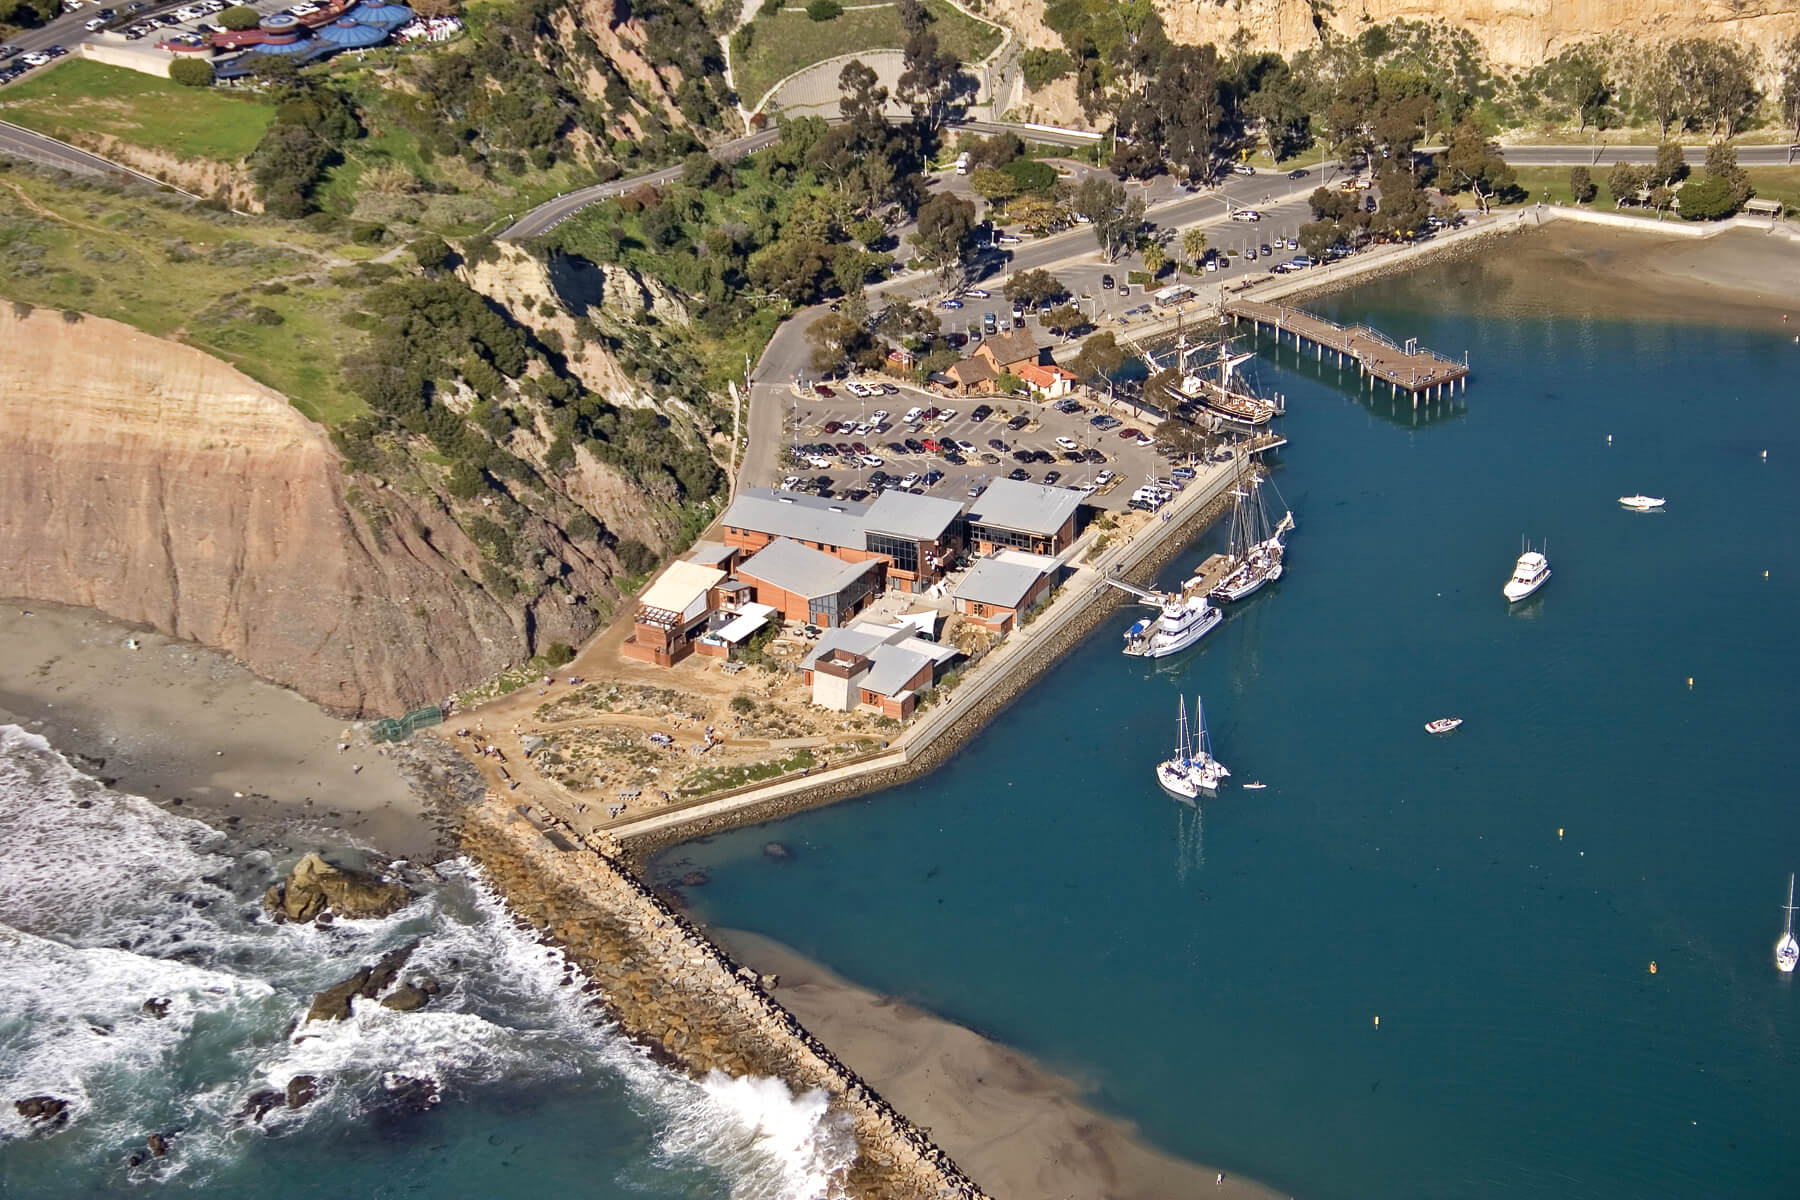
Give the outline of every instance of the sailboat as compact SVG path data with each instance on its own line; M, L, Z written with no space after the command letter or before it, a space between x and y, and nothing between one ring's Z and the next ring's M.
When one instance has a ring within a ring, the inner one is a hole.
M1227 602L1244 599L1268 582L1279 580L1283 574L1284 536L1295 528L1291 511L1285 513L1278 524L1271 527L1261 488L1268 481L1253 469L1243 475L1233 492L1234 506L1228 553L1230 568L1209 594L1213 600Z
M1157 765L1156 772L1158 782L1166 791L1180 799L1195 800L1201 792L1216 792L1219 782L1230 773L1211 756L1201 700L1196 698L1197 731L1191 740L1184 700L1178 701L1178 734L1174 757Z
M1787 915L1784 933L1775 946L1775 958L1778 969L1784 973L1793 973L1800 962L1800 943L1796 942L1793 931L1795 877L1791 873L1788 903L1784 907Z
M1238 368L1255 357L1254 352L1232 354L1225 342L1221 341L1216 359L1190 367L1190 350L1183 341L1176 351L1180 380L1168 386L1172 399L1198 406L1230 424L1250 429L1265 425L1282 410L1278 402L1248 392L1237 376Z

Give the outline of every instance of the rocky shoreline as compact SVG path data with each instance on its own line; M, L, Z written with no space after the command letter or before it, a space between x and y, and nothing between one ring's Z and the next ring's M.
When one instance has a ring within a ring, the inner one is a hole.
M897 786L930 773L959 751L967 741L1120 607L1122 593L1100 585L1065 627L1010 665L1005 683L962 713L950 730L904 763L825 783L803 791L794 791L722 814L700 817L681 826L635 837L624 843L620 858L641 873L651 857L669 846L729 829L762 823L795 813ZM1230 509L1230 496L1225 492L1162 535L1122 578L1146 586L1156 573Z
M701 1078L709 1072L778 1078L797 1093L820 1088L854 1128L859 1152L841 1185L841 1194L871 1200L985 1200L985 1194L923 1133L877 1094L767 993L757 974L741 966L659 899L617 856L617 846L589 843L562 822L491 796L468 813L462 832L463 851L476 860L517 918L581 969L598 1014L609 1015L660 1059Z

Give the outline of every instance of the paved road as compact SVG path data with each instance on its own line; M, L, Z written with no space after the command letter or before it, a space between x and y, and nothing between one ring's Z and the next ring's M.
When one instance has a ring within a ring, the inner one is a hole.
M161 180L60 141L6 122L0 122L0 152L80 174L122 177L161 188L167 187L184 195L193 195Z

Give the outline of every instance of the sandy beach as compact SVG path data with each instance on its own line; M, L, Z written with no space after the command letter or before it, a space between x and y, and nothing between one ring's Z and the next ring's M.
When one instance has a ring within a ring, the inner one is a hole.
M1083 1106L1078 1084L971 1030L855 985L779 943L748 932L710 927L707 933L735 958L761 972L780 975L775 998L894 1105L925 1129L960 1165L998 1200L1153 1200L1200 1195L1261 1200L1282 1195L1255 1182L1226 1174L1221 1185L1217 1168L1184 1161L1144 1145L1129 1124Z
M291 840L314 829L328 842L350 838L392 856L431 861L443 843L431 800L410 782L401 760L413 774L431 774L429 738L404 755L387 752L299 695L263 680L225 654L113 621L92 611L26 601L0 601L0 720L37 732L84 770L175 811L241 830L281 830Z

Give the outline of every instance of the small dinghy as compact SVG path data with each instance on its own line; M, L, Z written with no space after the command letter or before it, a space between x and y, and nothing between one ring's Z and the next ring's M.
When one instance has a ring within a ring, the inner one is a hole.
M1266 789L1267 785L1260 782L1251 782L1243 785L1244 790L1262 790Z
M1629 496L1623 496L1619 498L1619 502L1622 506L1636 511L1645 512L1664 507L1665 499L1638 494Z
M1424 728L1428 733L1435 734L1447 733L1459 727L1463 722L1462 718L1447 717L1434 720L1425 724Z

